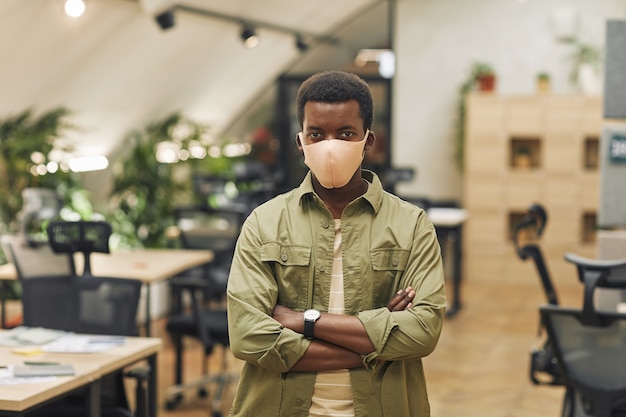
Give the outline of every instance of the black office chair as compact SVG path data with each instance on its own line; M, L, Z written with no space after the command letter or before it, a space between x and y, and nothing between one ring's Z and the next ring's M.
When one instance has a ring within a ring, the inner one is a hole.
M50 246L55 253L62 254L69 254L72 261L74 260L73 255L80 252L83 256L84 262L82 276L92 276L90 255L95 252L102 253L110 253L109 243L109 239L112 233L112 227L108 222L100 221L65 221L57 220L50 222L46 228Z
M524 261L531 259L535 265L547 302L552 305L559 305L558 297L540 246L538 242L546 228L548 216L546 211L541 204L534 204L529 207L526 215L513 226L512 239L516 252L520 259ZM533 384L540 385L563 385L563 378L549 339L545 339L536 347L532 347L530 355L529 375ZM521 239L524 234L532 238L528 240ZM544 336L543 329L539 331Z
M566 417L592 416L597 417L611 417L626 416L626 315L614 313L601 313L598 317L604 324L600 326L584 323L581 310L571 309L551 305L547 305L540 308L542 318L554 347L565 380L566 388L561 416Z
M138 336L136 318L142 284L139 280L99 277L81 277L69 275L52 275L27 278L22 281L23 325L31 327L42 327L73 332L104 335ZM145 416L147 411L146 383L149 370L145 368L132 370L132 377L136 379L136 405L135 414L131 412L124 384L125 373L121 371L106 376L102 381L102 396L101 400L103 416ZM84 394L71 395L35 411L33 416L84 416L85 411Z
M214 375L209 375L208 360L216 345L222 345L225 356L228 345L228 329L224 299L230 266L235 245L241 227L244 212L214 209L203 206L178 208L176 212L182 246L189 249L211 249L214 254L214 260L200 269L195 269L170 280L173 297L173 314L168 320L166 328L173 340L176 358L175 373L175 385L169 388L165 405L167 409L173 409L182 401L184 392L195 389L200 397L208 396L207 385L216 384L212 399L213 417L221 416L221 399L223 391L236 376L226 374L226 356L222 358L222 372ZM183 341L184 337L191 337L201 342L203 350L203 377L198 380L185 383L183 379ZM183 300L190 300L190 306L184 305Z

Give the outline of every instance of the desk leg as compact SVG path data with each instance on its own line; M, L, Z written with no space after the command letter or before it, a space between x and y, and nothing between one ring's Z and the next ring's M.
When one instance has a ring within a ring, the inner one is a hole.
M157 417L158 412L157 391L158 372L157 365L157 354L148 357L148 364L150 368L150 375L148 381L148 405L147 405L149 417Z
M150 283L146 283L146 301L145 324L145 335L146 337L150 337L151 333L151 301L150 303L151 295L151 290Z
M6 328L6 308L7 284L5 280L2 280L0 284L0 324L2 329Z
M450 233L453 239L453 276L452 280L453 284L453 295L452 306L447 310L446 315L448 317L452 317L456 315L461 308L460 293L460 288L462 280L462 226L460 225L454 228L455 230Z
M90 383L87 390L86 399L86 408L85 406L86 417L101 417L101 380L97 379Z

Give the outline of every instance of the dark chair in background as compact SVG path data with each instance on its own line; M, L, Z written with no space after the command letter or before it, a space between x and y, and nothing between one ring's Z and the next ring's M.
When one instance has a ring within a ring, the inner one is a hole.
M100 277L80 277L72 275L35 276L22 280L22 297L24 320L23 325L33 327L41 327L81 333L105 335L138 336L136 318L142 283L136 280ZM136 381L136 403L135 414L131 412L124 384L125 373L121 371L108 375L102 379L102 396L101 400L103 416L144 416L147 412L146 384L150 370L143 368L135 368L131 375ZM85 416L84 394L74 394L63 398L36 411L33 415L38 417L59 416Z
M576 265L585 288L583 305L583 309L574 309L551 305L540 307L542 322L546 329L560 368L566 388L562 413L563 417L589 416L600 417L613 417L626 416L626 314L615 312L599 311L594 304L594 294L597 288L626 288L626 281L623 274L626 269L626 259L607 261L592 260L567 253L566 259Z
M526 215L515 224L512 233L512 240L518 257L524 261L531 259L537 271L547 302L552 305L559 305L557 293L553 284L539 241L545 230L548 218L546 210L539 204L532 204L528 209ZM537 385L563 385L563 378L550 342L540 328L540 333L544 338L538 346L531 349L529 375L532 382Z
M80 253L83 255L84 263L81 276L92 276L90 257L91 253L110 253L109 244L109 239L112 233L112 228L109 223L102 221L82 221L51 221L47 227L47 232L50 246L55 253L62 254L69 254L73 263L75 253Z
M235 211L223 208L215 209L205 206L179 207L176 214L181 243L184 248L193 249L210 249L214 254L214 261L200 268L195 268L180 276L170 280L173 297L173 313L168 319L166 327L173 340L176 358L175 371L175 385L167 391L166 408L173 409L182 401L185 391L196 389L199 396L204 397L208 395L206 387L210 384L217 385L212 395L213 416L221 416L221 399L222 393L227 384L236 378L226 373L226 355L222 359L222 369L220 373L211 375L208 369L208 358L213 352L216 345L222 345L224 354L229 345L225 303L224 297L234 249L246 211ZM202 370L203 377L195 381L183 382L183 341L184 337L190 337L200 342L203 351Z

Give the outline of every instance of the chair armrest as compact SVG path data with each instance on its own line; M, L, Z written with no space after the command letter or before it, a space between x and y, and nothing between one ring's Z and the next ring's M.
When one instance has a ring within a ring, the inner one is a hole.
M626 267L626 258L622 259L604 260L596 259L592 259L581 256L571 253L566 253L564 257L566 261L570 262L578 266L581 266L593 270L606 270L622 268Z

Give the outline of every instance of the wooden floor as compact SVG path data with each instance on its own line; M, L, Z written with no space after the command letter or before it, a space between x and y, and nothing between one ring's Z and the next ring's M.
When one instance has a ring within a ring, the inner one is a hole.
M528 375L529 350L537 342L538 316L538 306L545 302L537 275L529 268L529 277L504 278L499 282L476 279L466 281L462 288L463 307L455 317L447 319L437 348L433 354L424 360L432 413L432 417L531 417L560 416L563 388L531 385ZM173 353L167 337L162 330L162 322L156 322L153 335L164 335L165 347L159 359L159 392L161 407L159 417L204 417L212 415L210 399L200 399L190 393L178 408L167 412L163 406L167 387L173 383ZM563 305L579 305L582 299L581 290L572 272L572 277L562 277L560 281L554 281ZM195 345L189 342L188 362L185 368L191 379L200 372L201 357L199 351L193 351ZM233 394L232 389L226 396L222 411L226 417ZM231 357L229 368L235 372L241 369L241 362ZM219 370L219 363L211 362L212 369Z

